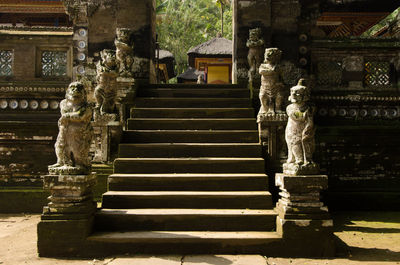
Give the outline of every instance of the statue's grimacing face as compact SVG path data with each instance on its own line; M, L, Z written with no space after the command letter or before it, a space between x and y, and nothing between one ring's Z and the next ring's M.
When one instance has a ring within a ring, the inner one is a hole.
M300 86L297 86L292 88L291 87L290 100L293 103L302 103L304 102L305 88Z
M83 102L85 97L85 92L83 86L75 85L77 84L72 83L69 87L67 93L67 97L72 100L76 102Z

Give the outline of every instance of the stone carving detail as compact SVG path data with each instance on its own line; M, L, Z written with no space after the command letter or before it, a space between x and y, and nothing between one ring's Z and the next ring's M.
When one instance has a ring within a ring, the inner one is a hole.
M284 84L287 85L292 86L297 84L298 80L304 76L306 74L304 70L295 66L295 64L289 61L282 61L280 64L280 70L283 81Z
M65 51L52 51L48 50L50 51L44 51L43 50L41 59L42 67L42 75L46 77L56 77L67 76L67 52Z
M100 52L101 56L101 60L97 63L96 68L97 75L96 77L97 81L97 85L95 89L94 94L96 99L95 116L95 120L101 119L101 117L111 121L116 119L116 115L112 113L115 111L115 102L117 90L117 65L115 55L115 51L106 49Z
M66 98L60 102L61 116L58 122L59 128L59 132L55 146L57 159L57 163L48 167L50 174L69 174L73 175L84 174L89 174L91 166L89 156L89 152L93 131L90 123L92 116L92 109L87 102L85 89L82 83L78 82L72 82L69 86L66 92Z
M281 57L282 51L276 48L267 48L265 51L264 63L260 65L259 72L261 75L261 84L259 97L261 102L261 106L260 108L259 115L262 114L269 116L279 114L284 114L284 111L282 110L283 100L283 91L284 85L282 79L282 75L280 65L279 65Z
M321 61L317 63L317 81L318 85L325 86L337 86L341 84L342 82L342 64L341 62L333 61Z
M363 56L348 56L343 59L343 67L346 71L353 72L362 72L364 69L364 60Z
M130 29L126 28L116 28L116 37L115 41L116 51L116 57L118 66L119 76L126 78L133 78L133 69L132 69L134 61L133 48L135 47L131 43L131 35L132 33Z
M252 83L252 82L256 77L258 75L257 70L262 62L262 56L264 45L264 40L261 36L261 32L262 33L260 28L256 28L254 29L250 29L249 32L249 38L247 41L246 45L249 49L247 58L248 60L249 68L250 66L248 73L249 82Z
M313 162L312 157L315 147L315 141L314 137L315 133L313 118L316 108L309 103L310 95L309 89L304 85L305 81L304 79L300 79L297 86L292 87L290 90L290 95L289 100L292 104L287 107L288 122L286 127L285 136L288 148L288 160L283 166L283 172L290 175L311 174L318 174L319 170L318 165Z
M0 76L12 76L13 72L12 67L13 55L13 51L9 50L0 50Z

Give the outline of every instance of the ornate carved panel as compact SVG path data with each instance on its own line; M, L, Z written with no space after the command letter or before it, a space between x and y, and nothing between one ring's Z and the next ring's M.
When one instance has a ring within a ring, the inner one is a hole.
M67 76L67 52L65 51L44 51L43 50L41 59L42 67L42 76L47 77L62 77Z
M371 87L376 87L389 86L390 84L390 64L389 62L377 61L369 61L365 63L365 76L364 81L366 86Z
M13 72L12 70L13 52L10 50L0 50L0 76L12 76Z
M317 78L318 85L325 86L331 86L340 85L342 80L342 64L341 62L333 61L321 61L317 63Z

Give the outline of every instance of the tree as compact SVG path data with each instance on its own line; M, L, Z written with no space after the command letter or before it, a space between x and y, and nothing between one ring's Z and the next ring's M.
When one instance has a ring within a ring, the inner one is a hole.
M224 5L224 12L221 12L215 1L211 0L157 0L157 32L159 37L159 41L161 49L168 50L174 54L176 62L176 73L180 74L187 69L188 65L187 60L187 51L191 48L196 46L216 36L222 27L221 14L226 22L225 38L232 38L232 14L230 11L230 6Z

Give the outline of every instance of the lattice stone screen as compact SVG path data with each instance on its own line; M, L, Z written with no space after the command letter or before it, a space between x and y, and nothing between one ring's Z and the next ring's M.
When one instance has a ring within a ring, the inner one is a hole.
M42 67L42 75L45 77L60 77L67 76L67 52L65 51L44 51L43 50L41 59Z
M13 73L12 70L13 52L9 50L0 50L0 76L12 76Z
M342 64L341 62L331 61L322 61L317 63L317 78L318 85L326 86L335 85L340 85L342 80Z
M385 86L389 86L390 84L390 63L388 62L371 61L365 63L365 73L364 81L366 86L374 87Z

